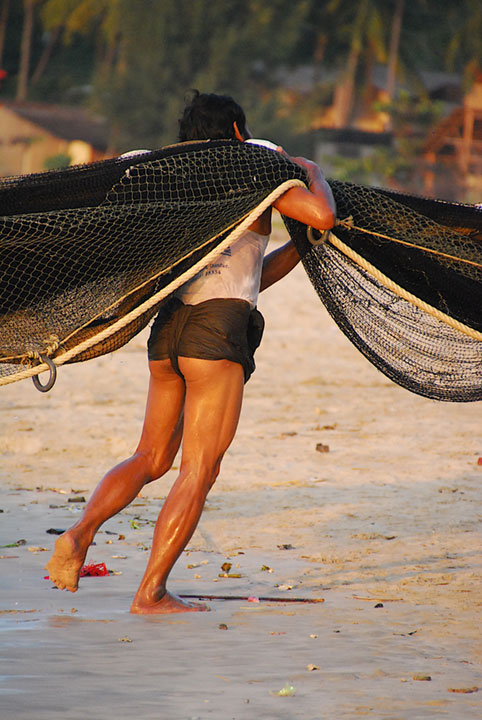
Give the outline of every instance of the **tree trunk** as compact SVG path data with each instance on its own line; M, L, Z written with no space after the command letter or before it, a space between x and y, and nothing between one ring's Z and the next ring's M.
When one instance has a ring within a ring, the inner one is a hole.
M353 101L355 78L356 71L360 54L360 48L358 44L352 46L349 56L345 72L339 85L335 88L334 103L334 127L341 128L346 127L349 123L353 106Z
M62 26L60 25L50 31L48 40L44 47L35 69L31 77L30 84L34 85L38 83L44 73L50 59L52 51L58 39Z
M2 68L4 44L9 12L9 4L10 0L3 0L1 8L0 21L0 69Z
M404 0L396 0L395 12L392 23L390 41L388 64L387 86L386 86L389 103L394 98L398 59L398 54L404 8Z
M24 0L24 15L22 33L19 70L16 99L21 101L26 100L27 96L29 70L34 19L34 4L35 0Z
M354 102L354 90L356 73L361 52L363 33L363 28L368 7L367 0L360 0L354 25L347 65L340 84L335 88L334 105L334 127L340 128L348 126L350 121Z
M325 53L327 42L327 35L323 32L318 35L318 36L313 59L313 82L314 88L320 83L322 75L322 65Z

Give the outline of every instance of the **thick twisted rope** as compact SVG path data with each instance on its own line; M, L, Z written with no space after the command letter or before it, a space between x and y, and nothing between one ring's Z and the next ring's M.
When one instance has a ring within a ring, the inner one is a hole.
M482 263L462 258L437 250L419 245L412 242L402 240L398 238L354 225L352 216L351 216L342 220L337 220L335 224L351 231L351 229L383 239L398 243L408 247L413 248L442 257L447 259L465 263L482 269ZM318 244L322 241L320 237L320 241L311 244Z
M301 180L293 179L284 182L269 194L257 207L253 209L227 237L214 249L194 265L180 277L174 280L136 308L99 333L87 339L77 346L50 360L57 366L62 365L86 350L109 337L146 312L197 274L201 269L214 260L228 247L247 231L250 225L282 195L291 188L296 186L307 187ZM43 362L40 364L26 368L21 372L0 378L0 386L15 382L51 369L47 363ZM48 357L48 352L53 346L50 337L44 351L35 353L36 358L44 355Z
M342 253L349 258L385 287L401 298L409 302L430 315L456 330L475 340L482 341L482 333L460 322L432 306L406 290L394 282L370 263L344 243L333 233L329 233L327 241ZM344 225L345 220L338 223ZM354 227L347 224L345 227Z

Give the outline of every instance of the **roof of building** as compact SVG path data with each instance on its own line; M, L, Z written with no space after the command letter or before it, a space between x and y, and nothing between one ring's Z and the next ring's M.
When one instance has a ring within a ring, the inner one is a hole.
M105 151L108 144L108 127L105 119L91 114L83 108L63 106L42 103L24 102L9 100L3 100L0 105L7 108L19 116L43 128L55 136L69 141L80 140L92 145L96 150Z
M419 77L420 85L432 96L450 100L460 103L463 97L461 76L454 73L427 71L421 71ZM301 92L311 92L315 85L315 70L313 65L301 65L294 68L281 68L278 72L276 77L283 86ZM371 71L371 81L373 85L381 89L385 89L387 85L388 68L386 64L375 64ZM318 70L319 77L317 82L332 84L337 83L344 70L323 67ZM397 78L397 88L407 90L412 86L415 90L417 86L413 80L407 81Z

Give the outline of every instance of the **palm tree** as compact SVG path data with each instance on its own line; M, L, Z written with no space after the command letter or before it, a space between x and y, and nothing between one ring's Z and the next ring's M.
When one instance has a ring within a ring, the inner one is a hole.
M2 67L3 57L4 44L9 12L9 0L3 0L1 7L0 16L0 68Z
M463 0L462 7L450 8L450 16L451 38L447 47L446 60L447 68L452 69L458 64L464 67L467 82L473 81L475 75L482 70L482 6L478 0Z
M389 102L393 99L395 90L399 49L403 15L404 9L404 0L396 0L395 10L391 26L390 43L388 57L388 65L387 84L386 88Z
M344 0L333 0L330 6L330 12L339 14L340 22L340 32L349 38L349 50L345 68L341 80L335 88L334 103L334 121L335 127L344 127L350 123L355 100L355 85L357 73L363 56L368 60L367 67L371 68L372 58L383 62L386 58L386 46L384 28L384 17L387 5L379 0L361 0L354 6L352 2Z
M24 14L22 32L19 71L18 77L16 99L21 101L26 100L27 96L32 40L34 24L34 7L36 0L23 0Z

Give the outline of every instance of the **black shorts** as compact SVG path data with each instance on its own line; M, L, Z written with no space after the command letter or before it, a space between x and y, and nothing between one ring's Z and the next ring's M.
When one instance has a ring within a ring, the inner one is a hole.
M153 324L148 342L148 360L161 360L170 358L173 369L182 376L178 363L178 356L211 360L225 359L242 365L246 383L255 368L254 353L261 341L264 328L264 318L258 310L253 310L247 301L239 299L220 298L208 300L195 305L184 305L177 297L171 297L163 304Z

